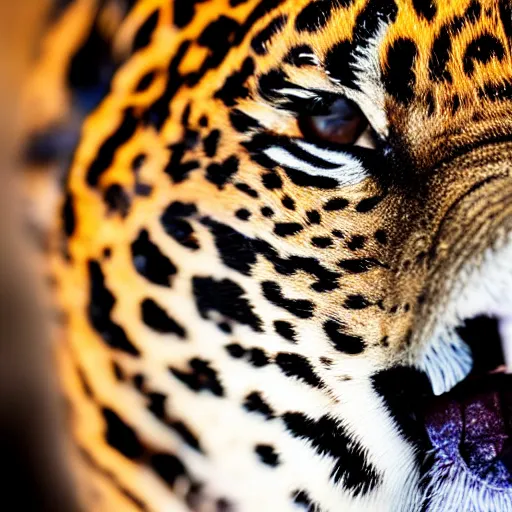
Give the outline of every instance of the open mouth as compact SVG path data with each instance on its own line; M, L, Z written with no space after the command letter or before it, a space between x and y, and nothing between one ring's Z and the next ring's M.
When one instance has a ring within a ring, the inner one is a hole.
M472 379L490 374L499 373L512 373L512 317L508 319L499 319L492 317L484 316L480 316L465 321L463 325L456 330L464 342L470 347L473 357L473 369L468 378Z
M512 320L504 320L483 316L465 320L463 326L457 329L458 334L471 349L473 360L473 368L467 377L449 391L431 399L427 405L425 417L427 431L432 447L433 462L428 475L430 481L427 494L430 504L427 510L473 511L512 510Z

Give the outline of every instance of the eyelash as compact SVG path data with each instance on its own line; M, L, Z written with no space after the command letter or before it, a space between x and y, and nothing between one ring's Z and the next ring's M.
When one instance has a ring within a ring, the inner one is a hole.
M303 112L301 112L301 115L319 116L328 114L330 109L332 105L340 96L330 93L323 93L311 99L303 105Z

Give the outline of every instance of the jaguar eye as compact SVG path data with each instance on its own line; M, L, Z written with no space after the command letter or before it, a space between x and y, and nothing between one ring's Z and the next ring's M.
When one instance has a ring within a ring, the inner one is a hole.
M321 115L309 115L300 117L298 121L299 128L305 138L310 140L315 139L340 144L354 144L362 134L369 124L367 119L357 105L344 97L333 102L325 113Z

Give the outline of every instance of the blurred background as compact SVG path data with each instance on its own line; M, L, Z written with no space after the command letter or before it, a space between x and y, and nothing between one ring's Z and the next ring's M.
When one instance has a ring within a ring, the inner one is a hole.
M45 269L45 255L48 250L48 232L59 198L59 188L64 180L79 134L81 122L107 92L110 79L123 57L123 49L114 45L114 35L133 0L0 0L0 249L0 412L1 510L74 511L78 508L69 471L64 462L63 452L65 405L56 388L56 377L52 362L49 321L51 306L45 295L51 278Z

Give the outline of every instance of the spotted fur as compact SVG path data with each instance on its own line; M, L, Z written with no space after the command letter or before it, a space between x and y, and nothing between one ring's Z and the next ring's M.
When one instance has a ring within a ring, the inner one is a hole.
M65 186L54 259L58 300L65 314L57 349L63 388L71 405L72 454L83 498L91 510L389 511L444 510L434 483L426 483L428 441L408 411L422 393L446 391L468 374L472 357L453 329L475 307L475 295L488 311L511 306L484 291L486 279L500 267L510 286L511 216L512 12L507 0L186 0L142 0L136 3L119 30L119 38L132 41L131 54L113 78L108 95L87 121ZM354 101L370 121L376 146L338 146L302 138L297 119L343 96ZM512 496L504 491L500 509L489 497L485 510L512 510ZM397 382L408 392L398 401ZM465 491L448 486L447 495Z

